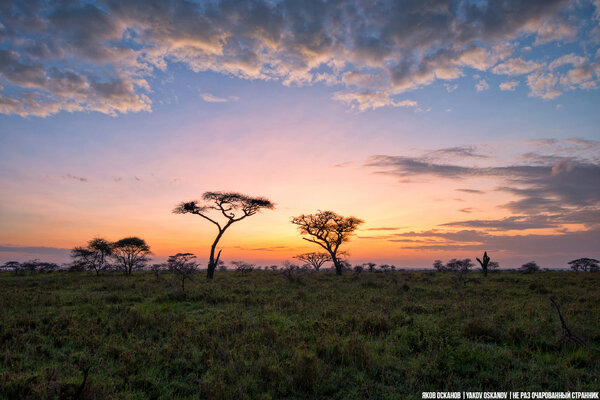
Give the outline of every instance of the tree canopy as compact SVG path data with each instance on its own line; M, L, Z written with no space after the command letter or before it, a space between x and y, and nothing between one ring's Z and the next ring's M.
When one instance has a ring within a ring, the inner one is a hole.
M218 228L218 233L211 247L207 271L207 278L212 280L217 264L218 266L221 250L215 258L216 247L224 232L234 223L242 220L247 217L251 216L263 209L273 209L276 205L264 197L253 197L235 192L205 192L202 197L203 202L196 200L180 203L173 209L173 213L178 214L195 214L212 223ZM225 221L219 222L218 216L225 218Z
M113 248L112 256L116 263L117 267L123 271L125 275L131 275L133 269L141 268L150 260L149 256L151 253L149 245L142 239L137 237L126 237L114 243Z
M350 237L358 227L364 221L355 217L344 217L332 211L319 211L315 214L303 214L297 217L293 217L291 222L297 226L301 234L310 235L310 238L302 238L305 240L320 246L330 254L338 275L342 274L343 266L337 256L338 250L341 244L348 241Z

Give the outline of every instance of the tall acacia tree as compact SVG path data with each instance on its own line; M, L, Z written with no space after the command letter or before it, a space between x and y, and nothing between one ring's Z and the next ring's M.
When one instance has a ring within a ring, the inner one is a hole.
M320 246L329 253L336 270L336 274L341 275L344 267L342 262L338 257L338 251L341 244L347 241L357 228L364 221L355 217L344 217L332 211L318 211L316 214L302 215L292 218L291 222L297 226L301 234L311 235L311 238L302 238L305 240Z
M215 253L218 243L225 232L232 224L257 213L262 209L273 209L275 205L269 200L263 197L252 197L242 194L234 192L205 192L202 197L204 204L196 200L188 202L183 202L177 205L172 213L181 214L195 214L213 223L218 229L218 233L211 246L209 260L207 270L207 278L212 279L222 251L220 250L215 258ZM211 211L226 218L224 222L219 222L216 217L210 215Z

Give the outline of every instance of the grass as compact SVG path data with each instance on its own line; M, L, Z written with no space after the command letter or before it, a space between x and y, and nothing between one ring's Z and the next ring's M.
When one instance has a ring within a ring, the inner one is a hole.
M181 292L180 283L165 273L158 281L152 274L139 273L128 278L118 275L95 276L85 273L56 273L21 276L0 273L0 398L75 398L83 380L83 371L89 367L89 375L80 398L103 399L215 398L222 399L336 398L341 399L421 399L421 391L511 391L597 391L600 384L600 273L546 272L528 275L506 272L493 274L484 279L480 273L470 273L465 285L457 284L454 273L403 271L383 273L347 273L340 278L329 272L309 273L298 282L290 282L279 272L261 271L245 274L217 271L215 280L209 283L199 276ZM560 321L548 298L554 294L571 329L587 341L587 347L559 346Z

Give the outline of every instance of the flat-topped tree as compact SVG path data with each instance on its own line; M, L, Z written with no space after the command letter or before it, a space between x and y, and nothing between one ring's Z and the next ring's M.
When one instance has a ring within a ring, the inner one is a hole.
M568 263L574 271L585 271L596 272L600 271L599 261L595 259L589 258L582 258L573 260Z
M329 254L322 252L307 252L293 257L301 261L302 261L311 266L316 270L314 271L319 271L320 267L326 262L331 261L331 257Z
M232 224L257 213L262 209L274 209L274 203L263 197L251 197L243 194L232 192L205 192L202 197L204 204L196 200L188 202L183 202L177 205L173 212L177 214L195 214L215 224L218 229L218 233L211 247L209 260L207 270L207 278L212 279L220 257L221 249L215 258L215 251L218 243L224 233ZM225 222L219 222L215 216L210 216L211 212L221 216L225 218Z
M341 244L348 241L350 237L361 223L365 222L355 217L344 217L332 211L318 211L316 214L302 215L292 218L291 222L297 226L301 234L309 235L313 238L302 238L305 240L319 245L329 253L336 270L336 274L341 275L344 267L343 263L338 257L338 250Z
M71 250L71 257L73 260L73 265L74 267L78 266L82 268L95 271L97 276L107 267L108 261L108 257L112 255L113 248L113 244L106 240L105 239L96 237L88 242L87 247L76 247Z
M117 241L112 244L112 251L111 256L115 262L115 266L122 271L126 276L130 276L133 270L143 268L150 259L149 257L151 254L150 247L143 239L136 237L127 237Z

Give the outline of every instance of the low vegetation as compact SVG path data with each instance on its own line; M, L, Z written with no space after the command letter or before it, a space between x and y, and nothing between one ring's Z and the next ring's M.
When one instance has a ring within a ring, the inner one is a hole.
M357 399L372 398L421 399L421 392L450 390L597 391L600 382L600 274L539 271L533 274L498 272L485 277L478 271L465 271L465 285L455 285L456 272L392 271L373 273L367 264L361 273L348 273L338 277L334 272L292 268L293 280L273 268L244 273L222 270L214 280L194 279L185 283L160 267L152 272L135 272L127 279L118 273L60 272L17 275L8 271L0 274L0 398L12 399L43 398L118 399L183 398L237 399L318 398ZM565 325L582 343L565 339Z

